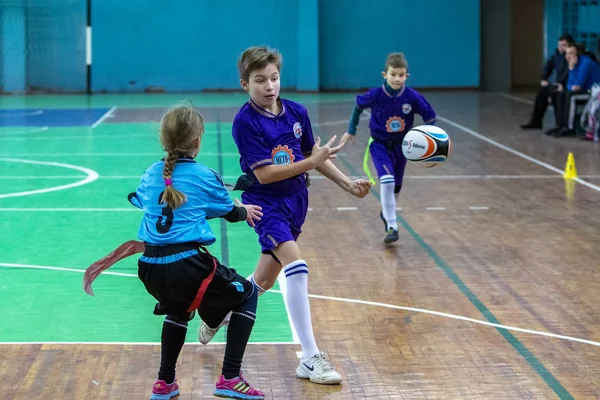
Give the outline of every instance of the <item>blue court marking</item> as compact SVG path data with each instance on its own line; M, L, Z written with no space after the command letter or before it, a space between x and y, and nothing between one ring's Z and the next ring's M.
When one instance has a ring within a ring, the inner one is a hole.
M75 109L26 109L0 109L0 127L72 127L91 126L99 119L111 109L108 108L93 108L85 109L81 108Z

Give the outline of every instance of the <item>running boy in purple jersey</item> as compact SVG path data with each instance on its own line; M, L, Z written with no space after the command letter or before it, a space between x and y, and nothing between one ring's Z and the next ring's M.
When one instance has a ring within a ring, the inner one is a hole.
M297 242L306 217L308 205L307 171L315 169L347 192L359 198L366 196L372 186L368 180L351 180L330 161L343 145L332 147L335 136L324 146L320 146L320 139L314 140L310 121L306 108L299 104L279 97L282 56L277 52L265 47L251 47L243 53L238 63L242 87L249 93L250 99L237 114L233 123L233 137L239 151L241 168L249 184L242 195L243 204L255 204L262 207L263 217L255 226L262 252L254 274L248 278L261 293L271 288L283 267L287 282L286 303L301 345L303 355L295 376L321 384L339 384L342 379L325 355L318 348L313 334L308 294L308 268ZM201 343L208 343L217 331L204 324L200 326L199 339Z
M407 161L402 152L402 142L406 134L413 127L415 114L419 114L423 120L425 124L434 124L436 120L436 113L424 97L414 89L409 88L405 85L408 75L408 66L404 53L392 53L388 55L382 76L386 80L381 86L370 89L366 94L356 96L356 104L353 109L347 132L342 137L339 143L344 144L349 140L353 143L360 116L364 109L371 108L371 113L369 127L372 139L369 150L380 181L382 210L380 216L385 225L386 234L383 240L386 244L398 241L398 229L396 211L396 201L401 190L405 168Z

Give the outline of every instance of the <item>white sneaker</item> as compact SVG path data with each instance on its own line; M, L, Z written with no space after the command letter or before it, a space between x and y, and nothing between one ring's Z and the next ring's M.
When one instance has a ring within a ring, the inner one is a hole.
M198 339L200 343L205 345L210 342L221 327L228 325L229 321L228 319L225 319L218 327L214 328L210 328L207 324L202 321L199 327L198 332Z
M311 382L319 384L338 384L342 382L342 377L334 369L332 364L327 358L325 353L321 352L300 363L296 370L296 376L305 379L310 379Z

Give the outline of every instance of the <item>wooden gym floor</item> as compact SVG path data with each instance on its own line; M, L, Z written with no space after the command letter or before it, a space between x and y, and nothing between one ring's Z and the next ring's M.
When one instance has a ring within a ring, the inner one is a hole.
M428 170L409 164L399 205L400 242L387 248L381 241L385 230L379 216L378 186L366 199L355 200L313 173L309 216L300 243L311 271L309 278L314 329L320 349L327 352L345 381L339 386L320 386L294 378L299 348L278 287L260 298L257 323L243 365L246 378L273 399L600 399L600 319L596 310L600 287L598 231L600 224L600 147L594 143L546 137L541 131L522 131L517 127L530 116L532 93L508 97L494 94L425 92L454 143L449 162ZM2 399L147 399L158 368L161 318L152 315L153 301L136 278L136 257L121 262L94 283L94 299L81 290L82 270L123 241L134 238L141 215L125 201L147 166L161 156L156 123L165 108L189 96L163 95L100 96L41 96L0 98L0 213L3 233L0 240L0 374ZM240 173L229 124L246 97L239 94L190 96L207 121L207 132L199 160L220 171L230 183ZM200 346L196 340L197 319L192 322L177 371L183 399L210 399L222 363L224 332L220 332L211 346ZM212 221L218 240L212 251L247 277L252 271L258 255L255 235L250 227ZM315 133L325 138L344 132L352 106L352 94L289 95L305 104L310 111ZM362 158L368 136L366 117L361 120L357 142L346 146L336 164L349 175L363 177ZM570 151L574 154L579 180L563 180L562 173Z

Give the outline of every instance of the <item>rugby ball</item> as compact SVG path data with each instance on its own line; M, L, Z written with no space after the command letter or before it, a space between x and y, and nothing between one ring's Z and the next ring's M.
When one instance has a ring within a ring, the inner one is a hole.
M435 166L446 161L451 151L451 141L447 133L442 129L436 126L430 125L423 125L412 128L405 136L402 143L402 151L407 160L413 163L418 163L428 168Z

